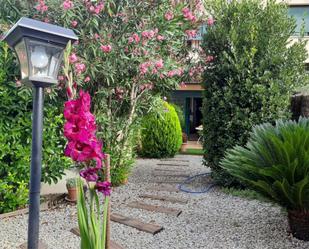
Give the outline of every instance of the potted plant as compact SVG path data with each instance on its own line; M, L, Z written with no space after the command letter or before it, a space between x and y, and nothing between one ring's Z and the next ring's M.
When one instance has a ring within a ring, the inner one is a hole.
M187 134L183 132L182 135L182 141L181 150L180 148L181 152L185 152L187 148L187 144L188 138Z
M68 191L68 195L67 199L70 201L76 201L77 199L77 186L79 179L80 178L68 178L66 182L66 186Z
M298 122L292 121L277 121L275 126L269 123L257 126L253 130L245 147L237 146L227 151L224 158L221 162L221 166L231 174L239 179L243 184L254 189L287 209L290 228L292 235L299 239L309 241L309 156L309 119L300 118Z

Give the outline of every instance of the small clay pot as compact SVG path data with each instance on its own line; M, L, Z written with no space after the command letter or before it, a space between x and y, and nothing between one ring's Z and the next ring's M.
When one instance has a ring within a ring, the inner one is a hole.
M67 188L68 190L68 200L71 201L77 201L77 188Z

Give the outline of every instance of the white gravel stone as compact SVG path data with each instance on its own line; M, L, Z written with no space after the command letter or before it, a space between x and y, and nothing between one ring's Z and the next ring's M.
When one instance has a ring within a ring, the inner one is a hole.
M153 176L153 168L164 167L155 165L159 163L165 163L158 160L144 159L139 159L127 185L114 189L112 196L112 211L123 215L140 219L146 222L152 222L164 226L164 230L155 236L127 226L112 222L112 238L125 248L130 249L251 249L309 249L309 243L298 240L289 235L286 214L279 207L272 204L240 198L222 193L219 188L214 188L204 194L197 194L158 192L146 190L147 187L160 185L153 182L159 179L168 179ZM76 207L68 205L58 209L41 212L40 238L47 244L49 249L79 249L79 238L71 233L70 229L77 226L76 213ZM27 230L27 215L0 220L0 249L15 249L26 240ZM136 200L140 200L146 203L182 209L183 213L178 217L126 207L126 203ZM148 199L141 200L138 196L145 193L152 194L165 195L190 199L187 204L164 202ZM184 169L191 175L209 171L202 165L202 158L198 156L179 156L178 159L190 159L189 167ZM172 162L180 164L189 164L186 162Z

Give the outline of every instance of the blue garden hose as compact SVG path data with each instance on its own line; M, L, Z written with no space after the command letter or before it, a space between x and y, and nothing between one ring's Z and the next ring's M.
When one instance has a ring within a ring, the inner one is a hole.
M199 191L192 191L188 189L184 188L185 183L186 184L189 184L193 180L201 176L210 176L210 173L205 173L201 174L195 175L191 177L189 177L182 183L178 185L178 189L181 191L188 193L190 193L199 194L208 192L211 188L215 186L217 184L210 184L205 188Z

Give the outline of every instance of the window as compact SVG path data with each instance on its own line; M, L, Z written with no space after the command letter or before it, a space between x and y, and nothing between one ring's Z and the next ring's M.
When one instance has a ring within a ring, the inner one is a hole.
M295 31L295 35L299 35L302 30L302 26L304 25L304 31L306 36L309 36L309 6L290 6L289 9L289 15L293 16L296 20L296 22L297 26Z

